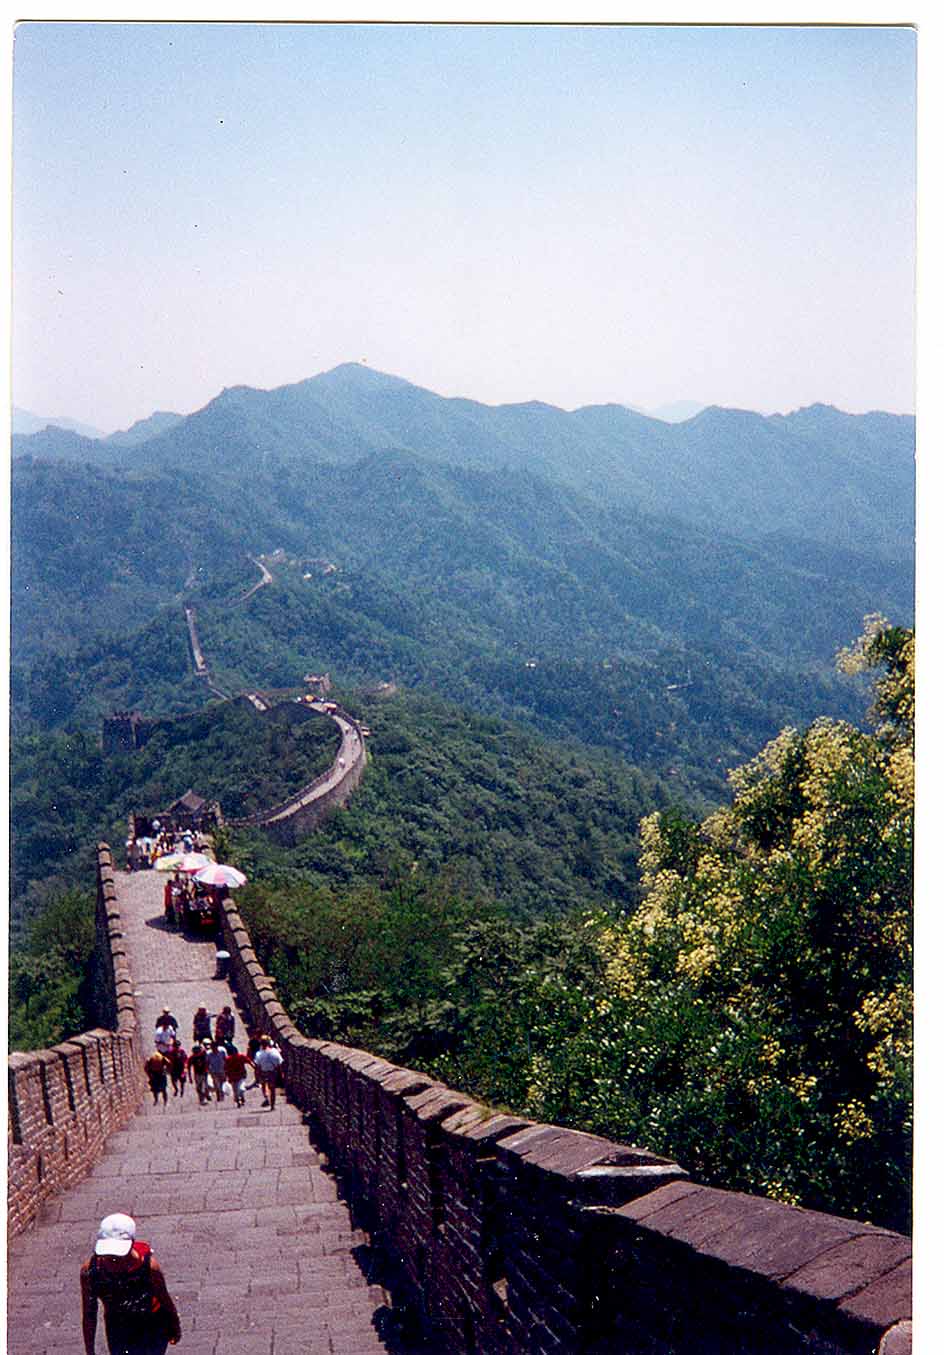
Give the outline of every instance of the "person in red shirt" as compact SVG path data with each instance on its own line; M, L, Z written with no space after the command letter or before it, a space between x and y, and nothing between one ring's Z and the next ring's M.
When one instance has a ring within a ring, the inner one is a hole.
M224 1075L232 1087L234 1103L237 1107L245 1106L245 1081L247 1070L253 1068L253 1063L247 1054L239 1053L234 1045L230 1043L226 1046L227 1052L224 1064Z
M172 1048L166 1056L168 1062L174 1097L183 1096L188 1078L188 1058L185 1050L180 1042L175 1039Z

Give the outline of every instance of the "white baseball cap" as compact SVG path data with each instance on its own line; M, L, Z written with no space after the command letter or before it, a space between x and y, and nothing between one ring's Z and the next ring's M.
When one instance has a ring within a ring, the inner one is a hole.
M129 1253L135 1238L136 1227L134 1219L125 1214L115 1213L103 1218L99 1226L95 1247L95 1254L102 1256L114 1256L123 1257Z

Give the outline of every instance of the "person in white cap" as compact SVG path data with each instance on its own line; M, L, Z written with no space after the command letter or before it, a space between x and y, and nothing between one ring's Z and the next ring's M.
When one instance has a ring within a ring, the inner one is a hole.
M136 1226L132 1217L116 1212L103 1218L99 1226L93 1254L81 1267L82 1327L86 1355L94 1355L99 1300L103 1303L109 1355L165 1355L168 1344L175 1345L181 1340L181 1325L176 1307L168 1291L162 1271L147 1242L136 1239Z
M280 1070L283 1064L283 1059L280 1051L274 1047L269 1036L263 1035L253 1061L255 1065L257 1083L261 1086L263 1095L263 1104L274 1111L276 1100L276 1088Z

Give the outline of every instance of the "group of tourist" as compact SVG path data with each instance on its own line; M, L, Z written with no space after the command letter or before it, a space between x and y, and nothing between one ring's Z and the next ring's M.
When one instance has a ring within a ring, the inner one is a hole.
M235 1043L235 1016L228 1004L213 1018L202 1003L194 1014L192 1028L193 1042L189 1055L178 1037L178 1021L168 1009L163 1009L155 1024L153 1052L145 1062L145 1070L154 1105L168 1103L168 1078L172 1085L174 1096L184 1096L188 1082L192 1082L200 1105L231 1095L235 1106L245 1106L245 1092L259 1086L264 1106L274 1110L283 1058L269 1037L255 1030L249 1032L246 1052L240 1052ZM246 1083L250 1072L254 1077L253 1083Z
M126 871L131 872L152 867L160 857L177 852L185 853L202 850L206 842L202 834L186 829L176 831L163 825L160 819L153 819L150 836L130 837L126 840Z
M211 915L213 920L218 919L220 903L227 892L226 886L205 885L195 881L189 876L179 871L167 880L164 889L164 919L167 926L185 928L188 914L204 911Z

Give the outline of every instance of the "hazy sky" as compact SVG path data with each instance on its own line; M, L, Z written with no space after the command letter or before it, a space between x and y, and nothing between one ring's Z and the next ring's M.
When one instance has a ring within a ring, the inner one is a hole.
M847 410L913 411L914 33L906 28L417 27L26 23L16 31L14 75L14 402L41 415L68 415L110 431L160 408L188 413L234 383L271 388L356 359L438 391L493 402L539 399L567 407L609 400L651 407L682 398L773 412L824 400Z

